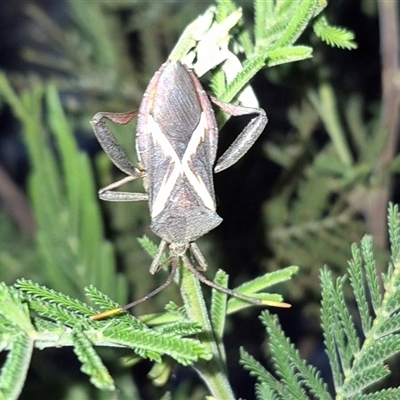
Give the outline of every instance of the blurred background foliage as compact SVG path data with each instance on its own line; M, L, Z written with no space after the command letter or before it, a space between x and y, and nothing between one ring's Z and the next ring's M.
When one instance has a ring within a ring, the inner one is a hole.
M91 283L122 304L147 293L165 278L162 274L153 276L147 272L151 261L137 242L137 238L150 233L147 203L100 203L95 191L120 177L100 149L89 127L89 120L98 111L124 112L138 107L149 79L165 60L185 26L203 12L211 2L95 1L46 1L0 2L0 67L3 72L0 92L0 280L10 284L20 277L28 278L80 299L84 298L83 287ZM355 52L330 48L318 42L310 28L299 41L314 46L314 57L309 60L266 69L254 78L252 85L269 117L269 123L263 136L240 163L215 178L218 210L224 221L218 228L198 241L212 269L222 268L230 274L232 287L264 272L295 264L300 266L300 275L283 289L285 300L294 304L292 311L281 313L282 324L308 360L324 370L324 361L316 306L319 299L318 271L325 264L339 273L344 272L350 255L350 243L359 240L365 232L371 233L383 260L386 255L386 211L389 198L398 203L396 185L392 175L400 167L396 158L398 127L398 92L392 80L394 67L385 45L398 57L398 11L395 3L366 0L334 0L325 11L331 22L355 31L359 48ZM22 398L99 399L85 383L85 378L77 379L71 355L63 349L63 355L50 351L42 352L36 357ZM236 366L238 344L244 345L253 355L257 354L263 334L253 310L233 317L228 328L227 351ZM104 353L122 390L122 398L153 398L158 392L143 378L150 366L135 367L134 374L138 388L134 388L130 370L123 370L113 352ZM169 299L180 301L177 291L172 287L144 304L135 313L159 311ZM253 391L245 372L234 369L230 374L238 396L252 398ZM112 129L134 162L134 126L121 128L116 126ZM240 130L239 121L228 121L221 135L221 152ZM252 3L238 1L249 24L252 20ZM194 391L185 384L175 398L193 398ZM177 374L175 384L189 380L185 371ZM142 191L141 182L135 182L127 190Z

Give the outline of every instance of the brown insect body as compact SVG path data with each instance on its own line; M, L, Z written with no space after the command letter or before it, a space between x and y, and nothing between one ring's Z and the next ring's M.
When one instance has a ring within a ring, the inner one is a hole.
M154 76L149 84L139 109L136 142L138 156L150 184L148 188L149 204L152 219L151 228L153 232L167 242L179 245L187 244L194 241L220 224L222 220L216 212L213 178L213 168L215 163L218 140L218 131L210 101L194 74L181 63L165 63Z

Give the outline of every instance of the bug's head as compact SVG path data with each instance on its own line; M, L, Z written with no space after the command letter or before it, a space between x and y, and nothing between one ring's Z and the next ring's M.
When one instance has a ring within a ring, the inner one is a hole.
M169 248L172 255L178 257L182 257L186 252L189 249L190 245L189 243L176 243L172 242L174 243L170 243Z

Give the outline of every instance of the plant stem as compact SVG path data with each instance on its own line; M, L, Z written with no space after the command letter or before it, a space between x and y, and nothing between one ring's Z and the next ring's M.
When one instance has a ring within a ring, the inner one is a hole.
M187 313L191 321L197 321L203 328L203 332L197 336L201 343L208 347L212 355L211 361L200 361L194 365L194 367L207 386L211 393L216 399L233 400L234 395L229 383L226 372L226 367L223 362L214 336L211 323L199 281L195 277L184 265L181 265L180 272L180 284L181 292Z

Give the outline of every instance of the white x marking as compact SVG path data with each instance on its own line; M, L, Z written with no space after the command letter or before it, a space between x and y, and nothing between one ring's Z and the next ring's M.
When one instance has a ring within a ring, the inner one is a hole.
M194 131L181 161L177 154L168 140L163 133L158 125L150 115L149 118L149 130L155 143L159 144L165 154L171 158L171 163L173 169L171 173L164 176L162 183L152 207L152 218L158 215L164 208L179 176L183 174L186 176L189 182L200 197L207 208L215 211L215 203L201 177L190 169L189 161L192 156L195 155L198 147L203 140L206 132L206 119L204 113L201 113L201 117L198 125Z

